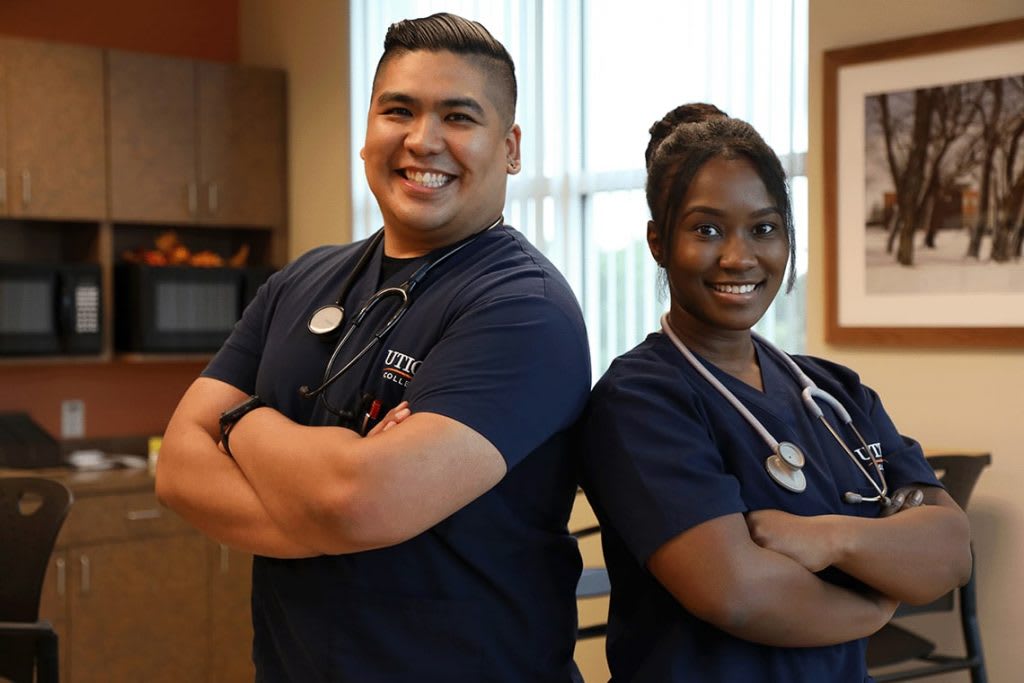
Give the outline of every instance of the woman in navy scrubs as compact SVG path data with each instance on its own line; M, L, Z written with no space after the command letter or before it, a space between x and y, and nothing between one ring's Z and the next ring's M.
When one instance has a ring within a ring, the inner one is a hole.
M751 126L709 105L695 104L676 108L653 126L647 153L650 252L665 274L671 299L662 330L616 360L594 389L585 426L584 486L602 525L604 551L612 583L607 652L613 681L870 681L864 662L865 638L886 623L900 602L925 603L966 582L971 570L968 519L937 482L917 442L899 435L876 395L849 369L816 357L794 356L797 368L843 407L816 400L835 435L805 405L797 375L786 359L750 331L779 291L794 254L792 217L784 173L777 157ZM854 430L842 420L842 408L851 416Z

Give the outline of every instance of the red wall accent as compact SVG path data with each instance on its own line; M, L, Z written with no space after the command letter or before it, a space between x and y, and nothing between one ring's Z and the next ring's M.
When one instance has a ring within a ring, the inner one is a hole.
M1 0L0 5L0 34L42 39L227 62L237 62L239 54L238 0L16 0Z
M155 435L162 433L180 397L205 366L205 361L127 363L121 362L72 362L32 365L0 365L0 411L26 412L54 437L60 438L60 406L63 399L81 399L85 405L85 437L92 438L119 436Z
M238 62L238 0L0 0L0 34L227 62ZM0 364L0 411L26 411L55 437L60 437L60 404L63 399L82 399L85 403L85 437L94 438L161 434L183 392L206 364L202 361L129 363L84 361L31 364Z

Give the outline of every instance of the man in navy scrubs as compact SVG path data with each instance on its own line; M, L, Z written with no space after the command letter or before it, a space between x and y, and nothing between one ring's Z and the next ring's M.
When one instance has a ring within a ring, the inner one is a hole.
M254 658L259 681L579 681L573 655L579 554L566 526L576 487L569 437L591 386L588 347L579 306L565 280L525 238L502 220L507 178L520 170L520 128L515 123L515 69L505 49L478 23L441 14L392 25L374 80L363 158L367 180L384 216L382 239L313 249L275 275L263 287L226 343L184 396L168 426L157 471L157 491L162 501L212 538L255 554L253 577ZM375 343L399 304L388 298L351 327L374 291L417 280L404 317ZM308 329L317 309L334 304L346 311L338 333L321 338ZM323 381L351 363L351 367L318 393ZM339 337L352 331L338 351Z

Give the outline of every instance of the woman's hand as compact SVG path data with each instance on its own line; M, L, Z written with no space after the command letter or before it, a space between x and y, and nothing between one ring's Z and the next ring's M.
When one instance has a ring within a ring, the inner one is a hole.
M834 515L800 516L773 509L765 509L747 513L745 517L752 540L760 546L789 557L811 572L817 572L833 564L836 556L834 528Z
M905 510L920 506L924 501L924 491L917 487L904 487L896 491L892 496L890 505L883 508L880 517L887 517Z
M411 412L408 401L402 401L389 411L366 435L367 438L380 434L400 423L410 416Z

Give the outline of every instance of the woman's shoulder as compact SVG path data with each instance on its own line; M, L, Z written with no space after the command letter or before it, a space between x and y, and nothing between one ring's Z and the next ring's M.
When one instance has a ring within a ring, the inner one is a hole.
M831 383L839 386L849 393L859 390L863 386L860 375L852 368L831 360L817 356L797 354L791 356L798 365L818 384L826 384Z
M595 386L593 392L594 399L599 400L605 397L628 395L640 393L660 393L668 391L677 396L690 390L691 386L685 362L667 337L659 332L653 332L635 347L615 358Z

